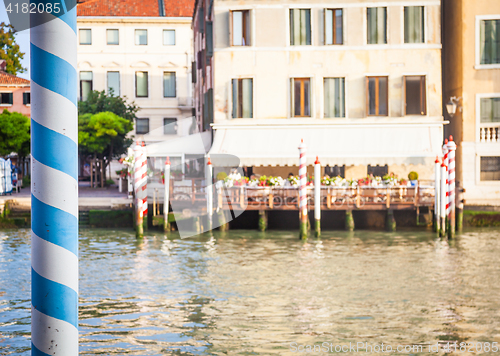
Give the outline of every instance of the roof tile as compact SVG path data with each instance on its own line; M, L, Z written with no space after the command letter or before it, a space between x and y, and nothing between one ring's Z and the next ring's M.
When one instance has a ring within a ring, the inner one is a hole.
M1 71L0 72L0 85L22 85L22 86L30 84L30 80L24 79L8 73Z
M129 16L140 17L159 17L159 11L158 0L87 0L79 2L77 8L78 12L78 16L114 16L125 17ZM165 17L191 17L194 5L194 0L163 0L165 5Z

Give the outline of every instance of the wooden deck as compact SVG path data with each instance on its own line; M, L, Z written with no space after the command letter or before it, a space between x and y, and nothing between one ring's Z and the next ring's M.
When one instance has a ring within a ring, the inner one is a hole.
M384 210L388 209L399 210L414 210L420 207L434 208L434 187L430 185L419 185L414 187L401 186L389 187L370 187L366 186L353 188L321 186L321 198L320 202L322 210ZM213 187L214 201L215 208L237 210L298 210L298 187L252 187L242 186L229 188L221 187ZM206 187L201 186L200 182L193 181L192 186L180 186L172 185L170 194L171 203L188 207L198 206L206 209ZM313 210L316 203L314 197L314 187L309 187L308 192L308 209Z

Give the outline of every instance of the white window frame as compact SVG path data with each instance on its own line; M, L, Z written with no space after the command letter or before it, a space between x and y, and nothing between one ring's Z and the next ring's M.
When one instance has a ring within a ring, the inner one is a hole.
M147 28L138 28L134 29L134 45L137 46L148 46L149 44L149 32ZM137 31L146 31L146 44L137 44L136 41L136 35Z
M476 110L475 117L476 115L475 126L475 139L476 143L480 143L480 129L481 125L482 125L480 121L481 117L481 110L480 103L481 99L488 98L500 98L500 93L480 93L476 94ZM484 143L490 145L495 145L495 143Z
M177 44L177 30L173 28L164 28L162 31L162 45L165 46L176 46ZM174 44L172 45L166 45L164 42L164 35L165 31L174 31Z
M378 6L368 6L363 8L363 46L367 46L374 49L380 48L384 48L388 47L391 42L390 31L390 23L389 19L391 15L391 11L390 6L386 3L375 4ZM367 11L368 7L384 7L387 9L386 16L386 30L387 44L368 44Z
M14 101L14 95L13 91L0 91L0 94L7 93L13 94L12 95L12 102L15 102ZM13 106L13 103L11 104L8 104L0 103L0 107L9 107Z
M419 48L426 45L429 39L428 34L429 36L428 21L428 10L429 6L422 3L416 3L414 4L410 4L401 6L400 14L401 24L400 41L403 46L408 47ZM424 7L424 43L404 43L404 27L405 26L404 19L404 8L407 7L420 7L418 6Z
M315 15L316 15L315 11L315 7L311 6L309 7L301 5L299 6L291 6L286 8L286 23L287 27L286 36L286 47L294 47L292 48L300 47L304 48L305 47L314 47L316 39L315 28L316 24ZM297 9L310 10L310 14L311 36L311 45L291 45L291 41L290 34L291 30L290 15L290 10L294 10L292 9ZM299 78L297 75L292 78Z
M90 28L79 28L78 31L78 45L85 46L91 46L93 43L92 29ZM81 39L80 35L81 31L90 31L90 43L88 44L83 44L81 43Z
M324 75L321 79L321 87L320 91L321 95L321 99L319 105L321 111L320 116L321 119L330 120L344 120L349 118L348 113L349 112L347 102L348 104L348 76L344 74ZM344 109L345 117L338 117L328 118L324 116L325 112L324 101L325 103L324 79L329 79L332 78L344 78L344 98L345 102L344 105Z
M177 71L173 70L165 70L161 72L162 94L162 98L165 99L178 99L179 97L178 79L179 77ZM165 86L164 79L164 74L166 73L174 73L175 81L175 96L165 96L165 91L164 84ZM148 79L148 86L149 84L149 77Z
M475 182L477 186L491 186L500 187L500 181L481 181L480 177L481 171L481 157L496 157L500 156L497 145L486 144L491 148L485 149L479 149L475 156Z
M136 118L136 120L134 130L136 135L148 135L152 132L151 127L151 118L149 117L139 117L141 118ZM148 120L148 132L146 133L137 133L137 120L143 120L146 119Z
M106 46L119 46L121 42L120 39L120 29L118 28L106 28ZM108 31L111 31L109 30L118 31L118 44L110 44L109 45L107 35L108 37Z
M475 17L475 70L490 69L500 69L500 63L496 64L481 64L480 61L480 22L484 20L500 20L500 14L498 15L479 15Z
M401 84L402 91L401 100L401 116L404 117L429 117L429 82L428 84L429 73L419 72L410 73L404 72L406 73L402 73ZM425 76L425 91L426 101L425 99L426 115L407 115L405 106L406 98L406 92L405 77L409 76ZM404 93L403 91L404 88Z
M162 134L166 136L171 136L171 137L180 135L179 134L179 119L180 118L171 116L169 117L162 117L162 124L163 130ZM164 129L165 131L165 119L174 119L175 121L176 126L177 124L176 133L174 134L165 134Z
M118 72L119 76L119 88L120 94L117 96L122 96L122 79L121 72L118 70L108 70L104 73L106 73L105 79L106 91L107 95L109 93L108 78L108 73L111 72ZM135 71L134 73L134 81L135 79ZM148 77L148 81L149 82L149 79ZM117 94L115 93L114 93L115 95ZM148 85L150 84L148 83Z
M310 120L316 118L315 113L315 106L316 92L315 88L316 84L316 76L310 73L309 74L288 76L287 80L288 110L288 118L296 120ZM293 79L298 79L302 78L310 78L310 116L295 116L292 114L293 110L292 109L293 105L292 98L293 97L292 93L293 87L291 84ZM321 76L321 81L323 78Z
M231 120L252 120L256 118L256 107L255 103L256 95L255 97L256 80L257 80L255 76L253 75L239 75L237 76L233 76L229 81L228 89L230 94L230 99L228 105L229 109L228 112L228 119ZM233 78L234 79L252 79L252 109L253 117L251 118L232 118L233 106L232 83ZM215 112L214 115L215 117Z
M345 28L347 23L346 20L346 8L342 7L336 7L332 4L333 5L329 7L325 7L322 12L322 18L323 26L322 30L323 36L323 40L322 45L327 46L342 46L346 45L346 33ZM342 44L326 44L326 11L329 10L342 10Z
M391 88L390 86L392 77L390 73L384 72L386 73L378 73L365 73L363 78L364 82L363 86L364 96L364 106L365 118L372 119L383 118L387 118L391 117L391 98L390 96L391 92ZM387 90L388 94L387 103L387 115L369 115L369 111L367 109L368 95L368 91L366 88L366 83L367 77L387 77L388 79L387 83L388 87Z
M138 68L139 70L136 70L133 72L134 74L133 78L134 82L134 98L138 100L145 99L150 99L152 94L150 86L151 86L151 77L149 74L151 74L152 73L148 70L141 70L142 68ZM148 74L148 94L146 97L138 97L137 94L137 88L136 73L139 72L147 72Z

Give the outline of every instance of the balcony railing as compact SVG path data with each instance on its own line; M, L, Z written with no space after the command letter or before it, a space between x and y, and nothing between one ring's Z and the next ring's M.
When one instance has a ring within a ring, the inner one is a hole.
M482 142L488 142L499 143L500 141L500 123L490 123L486 124L481 124L480 128L479 137L479 141Z

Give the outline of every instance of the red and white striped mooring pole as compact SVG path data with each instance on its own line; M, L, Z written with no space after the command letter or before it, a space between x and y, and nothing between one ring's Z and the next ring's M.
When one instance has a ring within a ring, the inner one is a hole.
M146 150L143 143L141 143L138 140L134 150L135 161L134 168L134 180L135 202L136 224L136 236L140 238L144 236L144 215L147 222L147 213L148 209L147 202L147 161Z
M439 159L436 155L435 166L435 191L434 214L434 231L439 233L441 229L440 222L440 206L441 198L440 193L441 181L440 177L441 175L441 164Z
M307 176L306 153L306 146L302 139L298 148L299 150L299 205L300 227L300 239L306 239L308 235L308 219L307 196Z
M448 153L448 175L449 209L449 213L448 218L449 224L448 237L453 238L455 234L455 191L456 187L455 178L455 153L457 146L453 140L453 136L450 135L448 145L447 143Z
M445 236L447 232L448 228L448 222L449 202L448 179L448 141L449 140L445 139L444 144L442 148L443 156L443 163L445 170L444 174L441 177L442 181L444 181L444 189L441 190L441 193L444 199L444 204L442 204L444 209L444 223L442 220L442 229L441 236ZM443 189L443 184L442 187Z

